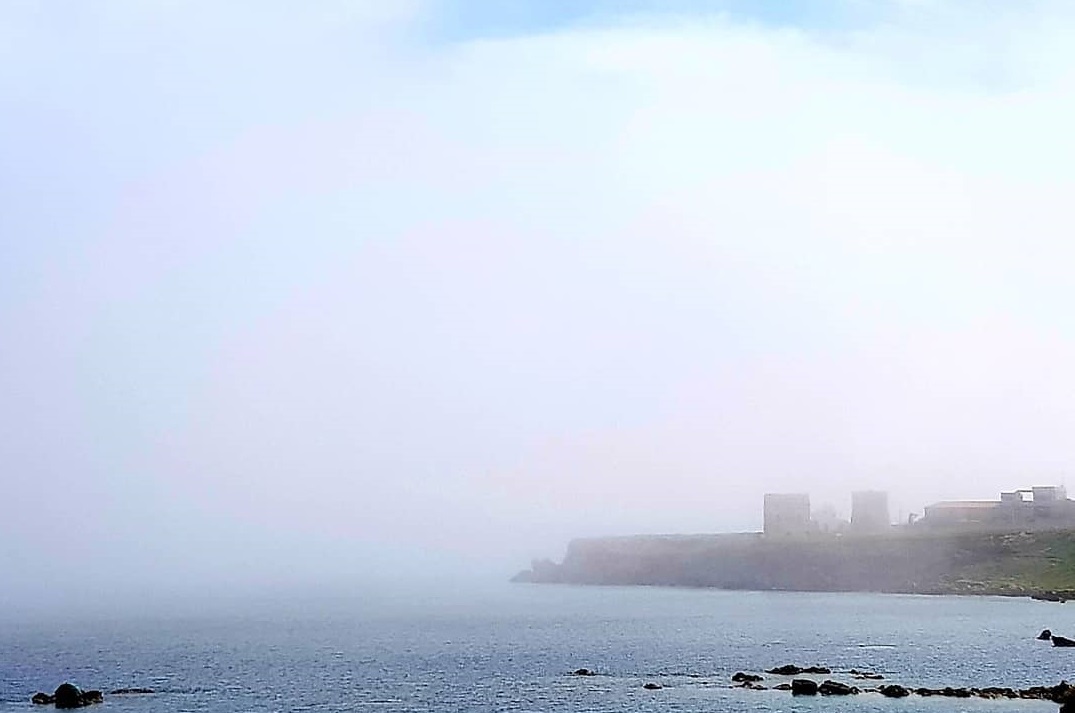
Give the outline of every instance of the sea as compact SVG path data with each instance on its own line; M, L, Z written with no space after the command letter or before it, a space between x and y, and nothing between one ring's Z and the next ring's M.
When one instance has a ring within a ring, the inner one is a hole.
M698 589L500 584L469 591L426 589L236 608L232 611L9 621L0 625L0 711L31 710L30 695L69 680L84 688L149 687L153 695L107 696L98 709L144 713L366 711L377 713L427 712L718 711L1057 711L1051 702L909 697L891 700L873 692L847 697L792 698L789 692L732 688L729 677L737 671L758 672L783 664L824 665L835 671L829 678L851 682L850 668L881 673L887 681L912 686L1033 686L1075 679L1075 649L1056 648L1034 637L1044 628L1075 637L1075 606L1019 598L926 596L844 593L740 592ZM597 671L596 677L570 675L581 666ZM767 686L789 679L769 675ZM663 686L658 691L642 688L649 681Z

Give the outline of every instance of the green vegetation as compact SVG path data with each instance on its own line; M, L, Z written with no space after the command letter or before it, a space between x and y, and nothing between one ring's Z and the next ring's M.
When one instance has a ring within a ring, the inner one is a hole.
M1014 533L979 535L960 534L957 540L958 546L951 573L942 579L942 587L950 591L969 593L975 591L1020 594L1048 591L1075 596L1075 532L1066 530L1028 533Z

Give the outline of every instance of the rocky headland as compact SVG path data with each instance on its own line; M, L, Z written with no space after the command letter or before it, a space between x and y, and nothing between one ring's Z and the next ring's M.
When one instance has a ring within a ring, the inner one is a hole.
M514 577L514 581L595 585L645 585L703 587L749 590L828 591L862 591L900 593L1029 596L1058 603L1075 596L1075 530L997 533L912 531L896 534L850 536L817 535L775 538L753 533L742 534L641 536L578 539L571 542L561 563L540 559Z

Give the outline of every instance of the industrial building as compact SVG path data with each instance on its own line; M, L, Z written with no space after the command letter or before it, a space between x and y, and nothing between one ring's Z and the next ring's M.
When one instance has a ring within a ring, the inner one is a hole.
M887 493L883 491L853 491L850 523L840 519L832 507L822 505L816 514L811 512L810 497L807 493L769 493L764 495L764 535L775 537L803 536L812 534L832 536L874 535L897 532L908 526L927 529L1003 532L1075 528L1075 500L1068 499L1065 487L1052 485L1019 489L1000 493L999 500L942 501L926 506L922 518L909 517L908 525L892 526Z
M1075 501L1068 499L1064 486L1037 486L1001 493L999 500L981 501L945 501L926 506L924 517L918 521L917 526L948 529L987 530L1023 530L1046 529L1075 526Z
M810 517L810 504L809 495L805 493L769 493L764 495L764 535L769 536L789 536L802 535L813 531L813 526Z
M891 527L887 493L882 491L858 491L852 493L852 506L850 528L852 532L864 534L869 533L884 533L889 531Z

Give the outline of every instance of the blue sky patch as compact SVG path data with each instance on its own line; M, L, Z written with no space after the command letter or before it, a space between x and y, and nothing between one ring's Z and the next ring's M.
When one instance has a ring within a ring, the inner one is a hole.
M861 3L848 0L798 0L794 2L783 0L440 0L436 3L430 29L437 39L452 41L545 33L575 26L604 25L634 15L643 14L661 16L724 16L736 21L772 26L824 30L843 29L866 23L877 17L886 3Z

